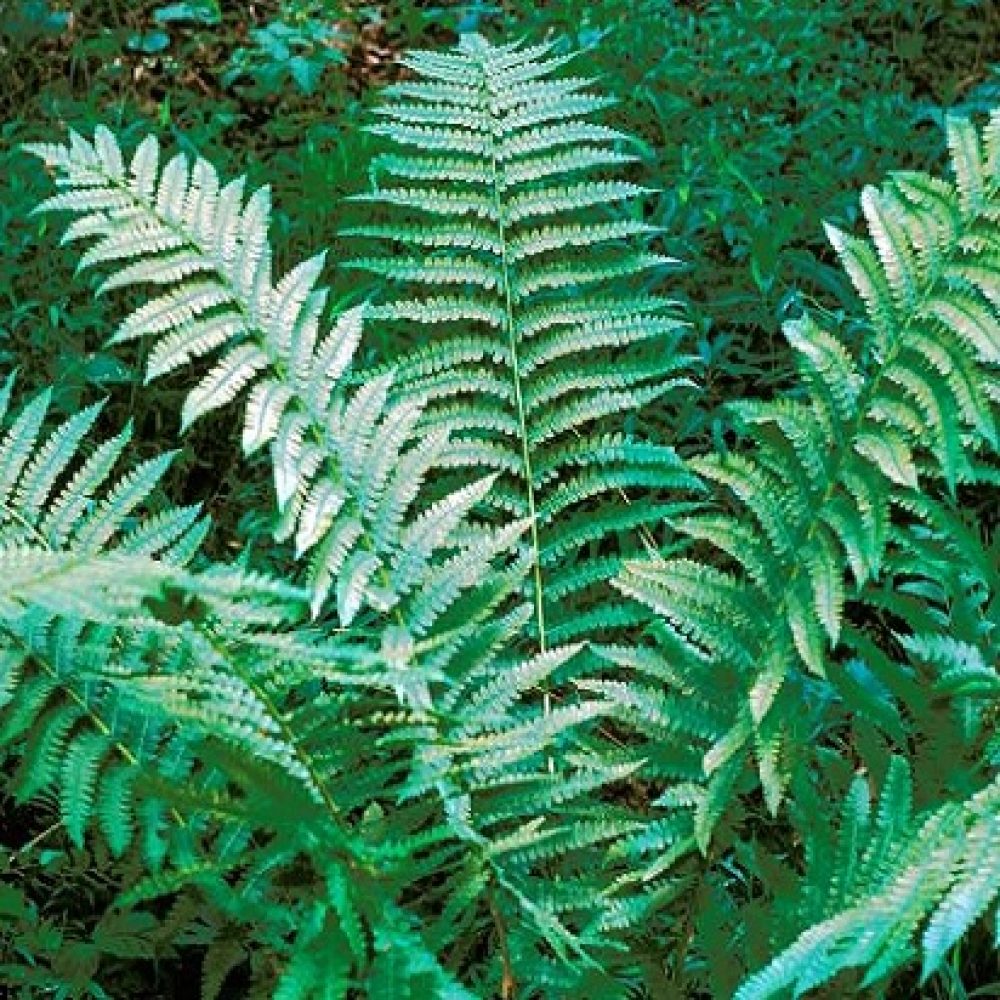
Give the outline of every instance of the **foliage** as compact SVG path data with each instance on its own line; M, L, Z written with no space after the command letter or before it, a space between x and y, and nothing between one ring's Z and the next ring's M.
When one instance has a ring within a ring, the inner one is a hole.
M244 76L252 77L256 91L265 94L279 92L290 79L304 94L312 94L321 82L326 70L344 63L346 59L338 44L346 37L333 26L334 12L327 3L294 4L281 12L282 16L262 27L251 29L252 46L234 50L229 70L221 77L225 84Z
M828 235L867 307L869 335L858 365L835 337L808 318L787 323L785 333L798 356L805 397L735 403L737 419L757 448L751 456L739 451L691 460L693 471L731 493L722 505L674 522L678 531L717 550L723 563L681 557L668 562L630 566L622 580L623 590L654 605L696 656L708 654L720 672L733 673L732 686L747 693L733 726L710 753L709 772L720 767L753 739L769 808L777 810L786 780L778 759L789 735L772 711L794 672L824 677L829 673L828 650L839 646L847 602L880 576L891 535L891 505L917 506L908 497L941 483L945 496L978 477L968 460L978 447L997 449L996 386L989 369L1000 359L993 322L994 297L991 172L1000 152L996 118L987 132L984 151L970 123L951 122L948 132L958 183L953 187L919 174L899 174L880 191L866 189L861 202L873 241L866 243L831 228ZM723 616L722 606L742 612Z
M6 379L0 439L0 745L11 816L0 836L19 874L0 878L0 964L15 996L168 995L197 975L204 998L781 996L826 988L836 995L966 991L996 975L1000 780L996 491L1000 340L1000 111L984 127L956 114L945 121L950 178L909 169L862 191L859 213L836 211L820 261L835 308L741 310L740 322L759 345L779 318L788 351L768 346L780 374L718 413L718 382L698 306L678 301L663 199L645 186L650 159L626 132L593 119L609 102L557 41L498 45L469 33L453 49L418 50L372 110L371 190L353 198L333 286L363 271L371 286L330 294L325 253L290 263L321 220L341 220L278 169L288 216L256 180L270 165L243 148L252 177L228 181L190 140L169 157L141 127L71 130L66 142L32 142L57 191L20 166L10 189L65 225L62 244L82 244L78 283L58 305L68 358L58 361L44 330L9 355L29 366L19 408ZM163 412L176 407L187 446L217 464L246 502L213 530L174 451L163 452ZM230 50L229 21L213 8L181 3L125 17L122 45L161 30L171 51L194 52L210 30ZM127 399L89 405L89 377L38 393L89 354L117 363ZM815 29L803 91L852 8L820 15L790 4L777 23ZM763 36L753 11L707 5L703 22L741 45ZM10 329L35 326L48 307L36 289ZM74 322L112 334L85 356ZM502 15L475 4L460 13L466 30ZM735 390L757 363L750 347L734 355ZM53 224L32 233L10 212L20 255ZM649 4L673 20L701 32L680 6ZM460 14L429 10L418 19L428 32ZM233 110L268 98L234 84ZM820 141L808 120L800 137L810 156ZM282 247L294 206L307 220ZM141 455L116 472L135 436Z
M713 409L727 399L785 385L795 378L779 332L783 321L822 304L849 316L854 306L851 290L821 234L823 220L848 228L857 221L857 191L892 169L940 167L942 108L961 103L964 113L986 112L998 102L997 79L989 65L999 63L1000 16L994 4L855 0L834 4L645 1L627 6L604 0L583 5L567 0L554 0L534 9L538 29L573 39L599 71L604 85L620 99L616 118L642 139L643 176L658 179L645 220L664 229L666 251L686 264L672 287L689 298L700 352L708 363L706 404ZM524 30L519 12L507 19L508 31Z
M675 453L637 433L620 432L622 418L688 384L676 345L683 328L669 299L648 289L667 257L627 243L656 233L633 209L610 210L635 201L646 189L607 174L632 160L626 135L589 119L609 103L578 78L552 78L565 59L551 54L551 46L492 48L478 35L469 35L453 54L413 53L405 63L418 78L389 88L373 131L390 139L393 149L372 162L373 192L354 199L387 211L387 221L349 229L352 235L390 241L394 249L346 263L374 274L400 292L368 310L373 321L420 323L419 344L390 362L407 393L430 396L440 412L424 423L429 429L442 421L459 427L458 460L499 474L491 501L509 516L529 519L536 626L540 648L578 638L584 630L634 623L626 609L595 606L581 616L579 604L616 574L620 565L605 542L616 530L642 528L662 520L665 508L645 498L688 482ZM640 490L626 514L601 501Z

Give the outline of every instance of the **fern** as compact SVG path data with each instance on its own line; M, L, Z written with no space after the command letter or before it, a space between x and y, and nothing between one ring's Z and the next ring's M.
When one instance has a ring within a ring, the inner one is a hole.
M770 809L777 810L791 770L782 759L806 677L825 678L831 670L831 654L842 638L846 603L883 571L892 534L893 511L918 489L941 483L949 493L973 477L972 457L978 449L996 449L998 288L992 263L1000 247L995 224L1000 118L994 117L981 142L970 124L952 120L948 130L957 182L951 184L918 174L900 174L879 191L867 189L861 201L872 239L868 242L829 229L832 242L865 304L870 334L858 362L832 333L808 317L785 325L786 336L797 357L805 391L800 397L735 404L735 411L755 449L692 460L692 470L725 490L725 506L673 520L674 528L720 554L710 562L686 558L631 564L618 583L623 592L656 608L689 656L704 657L742 693L735 720L705 756L706 772L717 772L752 744Z
M197 550L208 526L195 507L167 509L153 516L138 513L167 468L171 455L153 459L113 479L114 469L129 438L128 430L84 453L84 438L101 410L92 406L43 435L48 393L30 401L10 423L0 446L4 490L0 528L2 688L0 724L4 744L25 740L21 767L14 784L22 798L58 787L62 822L74 842L81 845L89 825L99 824L114 854L122 854L132 842L138 825L135 810L136 782L149 779L168 785L184 761L183 741L176 740L176 717L154 700L137 706L137 675L160 671L167 675L210 660L209 648L179 626L160 619L164 597L174 592L199 601L199 614L232 615L242 628L277 623L295 610L293 590L217 573L198 577L183 568ZM6 380L0 417L6 416L13 379Z
M288 632L286 623L301 621L308 594L246 574L211 568L192 573L176 563L193 555L189 525L168 533L171 511L140 520L116 542L121 523L138 504L143 488L125 491L94 476L92 509L67 522L61 552L48 534L28 522L24 505L47 457L67 437L67 423L43 438L39 433L44 398L25 407L0 448L15 489L0 536L0 564L6 569L0 635L3 698L0 704L0 741L20 759L12 787L21 800L56 792L59 816L71 841L81 848L91 835L100 835L116 858L134 852L151 875L121 898L127 906L165 891L209 887L226 896L229 877L257 883L263 926L270 927L281 907L282 883L304 852L316 861L320 894L304 901L300 931L276 949L300 956L317 946L319 933L350 933L349 958L322 947L308 966L294 960L273 986L284 996L307 996L327 983L336 964L344 974L366 962L367 946L360 922L383 926L377 915L384 897L362 908L351 867L384 875L424 846L444 839L444 828L426 832L427 805L398 810L394 823L413 840L371 838L346 818L359 801L328 741L340 739L355 763L361 750L354 720L340 718L348 699L314 697L317 682L351 686L349 662L360 650L319 645L315 634ZM70 450L53 482L75 482L106 449L99 446L86 461ZM66 496L55 490L31 512L42 527L64 507ZM385 679L359 672L352 677L356 688L378 691ZM20 444L24 473L12 471L13 441ZM95 544L94 520L107 528L101 547ZM121 482L136 484L141 477L127 474ZM359 719L376 709L369 702Z
M278 541L292 540L305 587L192 561L206 526L194 508L140 515L170 457L112 476L128 434L91 448L96 406L43 434L44 400L28 403L0 442L0 741L20 762L14 785L22 798L52 797L72 843L100 837L131 873L117 903L138 916L154 903L174 932L208 940L202 993L220 996L241 966L260 996L628 996L715 993L754 996L810 987L858 969L875 985L909 961L922 928L925 976L996 900L997 698L996 546L962 509L969 492L995 486L1000 116L980 135L966 122L949 124L955 184L906 173L861 198L872 240L830 234L863 302L866 340L852 351L827 324L805 316L785 326L802 384L784 397L732 406L745 445L682 462L671 445L646 438L637 414L684 384L676 308L654 291L663 257L632 243L656 236L637 218L642 189L607 174L631 161L624 136L589 119L606 105L546 47L500 46L471 35L449 53L410 56L414 78L391 88L375 129L396 147L373 165L374 191L358 200L394 222L355 228L404 250L353 261L398 292L365 309L374 322L429 326L436 338L375 371L352 371L364 311L328 319L320 256L272 279L267 193L220 181L205 160L161 159L150 138L127 160L108 130L33 149L54 171L60 191L41 208L71 214L67 239L89 241L80 266L103 268L105 289L153 289L112 338L151 337L149 379L208 362L183 406L182 428L246 393L243 451L271 448ZM819 804L848 792L840 824L831 832ZM926 765L938 756L961 762L949 783ZM863 768L881 792L875 818L869 810ZM759 891L778 872L786 892ZM611 578L630 603L608 598Z
M948 803L919 818L912 815L909 769L898 757L890 768L874 818L869 815L868 791L862 778L855 781L845 805L836 844L810 844L815 871L809 872L801 923L808 928L764 969L748 979L736 993L737 1000L752 1000L781 995L791 986L798 997L826 982L842 971L859 965L868 969L860 988L870 987L912 958L916 928L924 926L920 941L923 958L922 981L938 968L949 950L1000 894L1000 869L995 848L1000 831L1000 785L996 781L967 800ZM831 857L841 863L831 870Z
M447 549L450 534L485 494L489 479L457 490L423 510L415 506L423 481L441 458L450 436L447 427L416 437L421 401L389 402L390 375L372 380L349 396L341 385L361 335L361 312L345 313L325 332L322 325L327 292L318 286L323 254L296 266L274 284L267 232L271 203L266 187L245 198L243 179L223 184L205 159L190 164L180 153L161 168L157 140L147 137L127 165L113 134L99 126L92 144L73 132L68 144L27 147L55 170L62 190L39 206L39 212L66 211L76 216L64 239L93 241L80 266L113 265L114 273L100 286L103 292L136 284L156 288L156 295L125 318L111 340L116 343L147 335L158 338L149 355L147 378L156 378L213 354L217 360L185 398L183 428L248 390L242 447L248 455L270 444L279 517L277 540L293 539L297 556L309 553L308 580L315 615L333 595L339 620L348 626L365 604L386 611L408 596L421 610L434 603L439 614L462 573L510 545L518 529L482 534L462 545L448 575L439 568L432 591L420 587L430 556ZM427 610L412 617L415 630L426 628Z
M801 991L837 977L830 989L849 996L862 991L862 978L878 992L917 955L913 944L940 904L939 878L963 880L962 867L949 871L947 858L960 856L966 827L960 823L936 841L936 854L919 841L931 816L948 809L966 810L970 798L989 798L996 781L996 664L1000 662L996 546L982 537L974 514L944 497L921 492L899 497L901 510L919 512L921 519L894 523L881 574L856 596L827 678L803 684L796 725L789 727L787 833L772 844L742 826L743 809L754 802L753 787L745 778L726 803L725 823L713 839L737 838L726 868L708 873L712 895L702 911L697 950L704 961L729 942L727 962L710 964L704 987L714 995L733 995L749 970L767 968L745 985L749 995L784 995L791 986ZM906 882L914 889L912 910L881 897ZM877 837L868 818L869 784L881 790ZM988 941L979 933L962 950L963 958L982 948L988 966ZM935 961L924 969L925 980L936 971L953 980L954 971ZM828 804L847 794L839 827ZM978 914L970 914L954 934L970 932ZM800 876L802 849L804 845L805 879Z
M502 635L514 649L527 622L510 600L530 564L530 556L490 573L526 528L521 520L497 529L477 526L468 515L487 498L491 478L460 485L405 517L434 461L450 453L448 425L438 416L421 424L422 408L410 391L393 401L387 376L373 376L349 397L332 384L356 346L358 313L342 318L323 343L337 344L341 361L331 373L330 350L274 349L271 376L251 390L247 416L254 440L271 438L282 533L315 531L342 567L336 585L340 625L352 625L363 592L374 613L375 638L352 650L338 642L322 656L295 643L254 667L228 658L169 687L170 710L183 726L251 752L314 803L319 842L345 842L338 823L330 820L392 790L415 806L394 808L393 827L405 832L382 851L349 838L366 868L411 857L433 801L445 810L434 837L473 850L479 864L454 873L456 892L467 904L430 933L445 942L470 918L483 930L523 909L529 916L516 933L520 947L538 956L541 942L568 961L611 944L604 932L584 931L589 921L614 923L611 913L632 890L628 882L605 900L592 876L604 845L634 830L634 821L614 809L588 829L577 831L578 801L595 790L628 777L637 766L630 758L612 759L588 746L608 707L605 700L571 692L537 704L537 684L563 683L558 669L581 650L559 645L523 662L499 644ZM220 368L294 339L319 315L318 303L305 320L293 310L276 320L284 294L267 284L267 254L261 250L253 289L233 270L244 246L265 246L258 195L240 213L238 196L222 194L195 210L202 188L215 192L207 165L196 164L186 189L181 166L166 166L157 185L148 144L140 147L126 176L110 134L101 131L93 146L74 136L68 146L36 150L63 173L66 190L43 207L83 212L67 234L102 239L83 263L115 259L105 244L128 247L128 261L111 286L138 278L179 285L131 313L118 336L165 331L169 345L177 330L228 315L236 331ZM266 771L238 779L241 788L259 785L260 822L272 826L283 795ZM200 253L197 284L178 272L164 248L168 233L181 229L184 259ZM545 873L559 865L576 892L571 903L549 901ZM314 612L331 584L311 557L310 587ZM385 788L358 783L354 768L367 753ZM490 615L502 611L503 632L486 643L479 636ZM319 682L343 694L319 703L301 693ZM375 738L392 721L407 724L390 740L388 759ZM186 404L187 414L202 415L201 399L222 400L197 388ZM642 888L630 905L636 920L657 895ZM412 775L398 786L399 752L413 755ZM345 783L345 761L329 750L340 741L353 762L350 784ZM332 497L334 525L311 500ZM308 831L304 802L296 801L297 824ZM212 302L192 318L183 302ZM346 724L341 712L357 700L357 719ZM315 266L293 301L306 301ZM288 449L301 446L298 464L287 464ZM495 780L506 790L490 807ZM344 659L364 666L361 674L345 669ZM141 695L147 683L136 678L131 684ZM358 724L371 729L359 745ZM332 904L326 897L316 903L326 913Z
M491 502L514 517L529 519L536 635L541 646L575 640L603 626L629 625L635 616L620 602L609 606L606 584L620 568L620 556L600 550L605 539L659 522L665 509L647 498L692 483L669 446L654 444L623 429L625 417L687 384L675 347L683 327L670 300L642 288L669 259L628 245L637 237L652 238L657 230L639 220L637 206L626 215L619 209L642 198L645 188L600 174L633 162L627 135L588 119L612 102L591 92L589 80L556 75L567 59L552 54L552 45L494 47L480 36L468 35L449 53L416 52L403 61L417 78L388 88L372 130L396 148L372 164L373 191L354 200L384 208L391 222L353 227L348 234L391 241L393 249L349 262L401 290L368 310L374 321L415 323L431 327L436 339L394 361L400 398L429 396L436 403L423 425L457 424L454 461L498 474ZM640 493L622 519L614 506L626 493ZM598 602L589 619L572 611Z

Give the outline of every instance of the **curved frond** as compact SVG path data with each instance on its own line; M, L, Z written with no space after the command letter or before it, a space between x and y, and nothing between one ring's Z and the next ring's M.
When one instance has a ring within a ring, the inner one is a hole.
M99 126L91 143L74 133L66 146L40 145L27 147L55 170L60 192L39 205L39 211L68 211L75 216L64 238L90 242L80 266L112 268L104 290L139 285L156 291L123 321L111 341L154 337L147 375L151 380L200 361L209 365L184 401L182 428L242 396L247 396L242 448L249 454L270 446L280 518L277 538L294 538L297 555L307 558L314 615L331 603L345 626L365 608L391 609L415 591L417 579L391 571L406 550L409 528L429 515L422 500L424 480L447 453L449 433L420 434L417 426L423 405L419 399L390 400L391 377L375 380L350 394L344 381L361 336L362 311L348 311L327 328L324 320L327 292L318 284L325 260L322 254L297 265L276 281L269 242L270 194L264 187L246 197L242 178L223 184L209 162L178 154L163 164L155 137L144 139L128 163L111 132ZM0 471L0 488L18 474L23 439L33 433L30 413L9 443L9 472ZM161 470L157 459L113 499L121 511ZM89 530L96 543L113 527L99 509ZM452 550L444 529L434 535L439 558ZM82 417L66 434L79 435L87 418ZM435 604L440 613L449 603L441 594ZM52 442L53 462L58 462L58 442ZM45 486L32 478L28 488Z
M879 580L884 570L899 508L923 517L911 498L939 487L952 497L962 483L972 482L974 456L997 448L996 335L1000 327L1000 274L994 265L1000 250L1000 184L968 123L953 120L948 126L957 184L915 174L899 174L880 189L867 188L861 202L871 239L867 241L829 229L830 238L864 304L870 337L856 359L834 334L809 317L786 323L785 334L798 360L803 390L792 399L737 404L735 411L750 447L727 455L709 455L688 463L696 474L719 487L720 505L674 523L682 533L714 549L717 557L702 564L683 560L628 564L618 583L622 592L658 610L673 631L700 652L744 694L729 732L705 761L710 771L742 745L760 746L762 729L779 700L794 716L796 699L780 693L809 675L826 678L843 632L848 601ZM777 809L786 781L761 758L760 773L770 806ZM719 575L718 558L733 571ZM779 730L792 722L779 714Z

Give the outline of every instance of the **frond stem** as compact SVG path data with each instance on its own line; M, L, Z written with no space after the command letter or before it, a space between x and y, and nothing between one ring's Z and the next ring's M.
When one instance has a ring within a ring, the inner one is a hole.
M517 339L514 325L511 268L509 259L496 145L495 131L490 132L490 174L494 209L497 221L498 241L501 252L501 276L504 299L504 325L508 338L515 405L521 444L522 462L529 518L532 554L534 601L540 651L544 653L547 648L545 613L536 499L531 455L528 438L526 409L524 405ZM483 86L487 94L494 96L490 83L489 69L481 59L479 63L483 78ZM544 696L546 714L551 710L550 695L547 691ZM489 106L487 112L493 121L498 121Z
M5 503L0 505L0 509L4 514L8 516L35 537L41 546L48 551L52 551L52 546L50 542L36 525L32 524L19 510L15 509Z

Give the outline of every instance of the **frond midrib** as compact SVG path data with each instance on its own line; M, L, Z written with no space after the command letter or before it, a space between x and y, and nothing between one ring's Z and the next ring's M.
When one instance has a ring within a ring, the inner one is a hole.
M523 383L520 365L519 346L514 309L514 299L511 262L505 224L504 195L505 187L499 167L500 159L496 138L501 132L501 121L493 109L494 101L487 99L485 111L491 125L488 136L489 146L489 175L501 267L501 293L504 315L504 330L509 344L511 377L513 386L514 404L520 439L525 495L529 525L535 616L540 651L544 653L547 648L544 591L536 496ZM482 57L474 54L481 77L481 90L492 99L497 93L492 84L489 68Z

